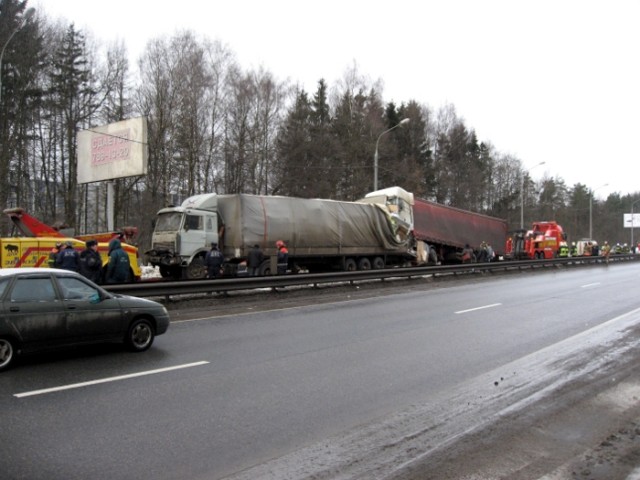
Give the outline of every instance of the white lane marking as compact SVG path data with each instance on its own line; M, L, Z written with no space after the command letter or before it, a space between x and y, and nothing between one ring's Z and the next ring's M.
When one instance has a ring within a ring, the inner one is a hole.
M501 303L494 303L496 304L492 304L484 306L454 312L455 314L459 314L466 313L483 309L491 308L502 305Z
M146 371L137 373L111 377L90 381L37 390L14 394L15 397L20 398L31 396L44 394L99 384L104 383L117 381L131 378L149 375L166 372L174 370L187 368L204 365L210 363L207 361L197 362L159 369Z
M595 286L597 286L601 284L600 282L595 282L597 283L586 284L581 286L581 288L589 288Z

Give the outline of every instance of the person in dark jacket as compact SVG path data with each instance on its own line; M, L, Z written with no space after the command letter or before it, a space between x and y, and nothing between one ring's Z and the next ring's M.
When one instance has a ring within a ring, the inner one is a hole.
M95 283L101 283L102 271L102 260L100 255L98 252L98 242L95 240L90 240L85 243L86 247L80 254L79 261L79 272L81 274Z
M221 276L221 270L224 260L223 255L218 248L217 243L212 242L210 251L206 253L205 260L205 266L207 269L207 277L212 279L217 278Z
M122 248L121 241L117 238L113 238L109 244L109 260L105 280L107 284L123 283L129 281L130 264L128 255Z
M56 267L56 263L57 257L61 250L63 245L61 242L56 242L49 254L48 261L48 265L51 269Z
M247 272L249 276L258 276L260 267L263 261L263 254L259 246L260 245L255 244L250 250L247 257Z
M78 272L79 266L79 256L78 252L74 249L72 241L66 241L64 247L57 255L55 265L58 268Z

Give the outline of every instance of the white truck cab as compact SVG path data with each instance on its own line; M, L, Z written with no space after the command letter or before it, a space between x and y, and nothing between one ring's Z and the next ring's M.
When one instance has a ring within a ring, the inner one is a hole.
M210 248L212 242L218 243L222 222L217 211L217 194L203 194L189 197L178 207L168 207L160 210L157 215L154 231L152 235L152 249L145 253L151 264L159 267L163 277L186 278L195 279L204 277L204 255Z

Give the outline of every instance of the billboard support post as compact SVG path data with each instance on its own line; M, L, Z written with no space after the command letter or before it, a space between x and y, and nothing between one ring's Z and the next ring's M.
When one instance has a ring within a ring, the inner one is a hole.
M114 181L107 181L107 227L108 231L114 231Z

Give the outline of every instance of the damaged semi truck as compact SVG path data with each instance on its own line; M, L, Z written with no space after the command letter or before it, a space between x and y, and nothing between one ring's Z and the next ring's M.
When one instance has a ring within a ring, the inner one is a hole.
M289 251L289 270L314 272L363 270L418 265L435 264L438 260L436 248L443 244L430 244L427 235L416 236L415 225L416 202L413 195L398 186L368 194L364 199L355 202L241 194L218 195L205 194L189 197L180 206L161 209L156 218L151 249L145 253L148 263L159 268L162 276L177 279L196 279L205 278L204 260L212 242L217 243L225 258L225 275L234 276L240 272L252 245L259 245L265 258L260 268L260 276L275 273L276 241L284 241ZM483 239L479 237L475 243L479 244Z

